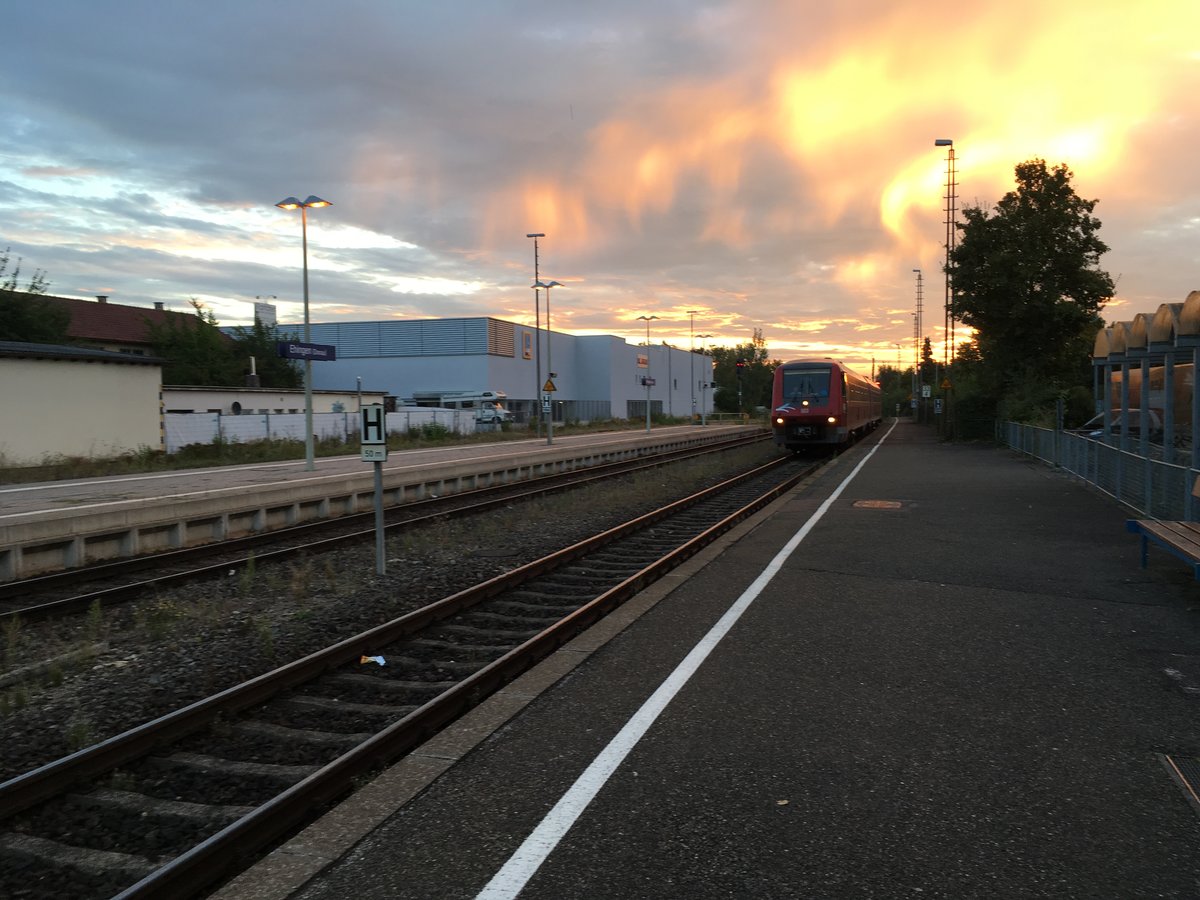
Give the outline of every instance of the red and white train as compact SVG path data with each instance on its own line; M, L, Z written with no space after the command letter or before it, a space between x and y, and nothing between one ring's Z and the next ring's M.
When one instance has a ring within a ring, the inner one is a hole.
M805 359L786 362L774 369L771 419L774 443L793 452L812 445L843 445L873 430L882 422L881 390L876 383L858 374L841 363L828 359Z

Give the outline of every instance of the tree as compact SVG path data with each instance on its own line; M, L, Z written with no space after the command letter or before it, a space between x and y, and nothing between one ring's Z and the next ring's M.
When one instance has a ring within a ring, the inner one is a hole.
M880 386L883 412L885 416L895 415L898 406L900 415L909 415L911 409L910 400L912 396L912 382L913 370L911 366L905 369L881 363L876 373L876 379Z
M934 358L932 348L930 337L925 337L922 343L920 369L920 380L921 384L934 386L937 372L937 364Z
M215 386L236 386L242 384L242 364L234 355L232 341L219 331L214 313L205 310L201 302L193 298L189 301L195 311L194 317L171 316L162 324L151 323L148 327L155 354L167 360L163 370L163 383L171 385Z
M295 389L303 386L303 375L299 366L295 361L279 357L276 343L287 338L282 335L277 335L274 329L255 318L254 325L248 328L240 327L236 329L232 351L234 358L245 374L249 373L249 358L253 357L261 387L268 388ZM292 340L299 340L293 335Z
M44 272L36 269L23 288L20 284L21 261L19 257L10 272L11 249L6 247L0 254L0 340L24 342L56 344L67 343L70 314L67 309L44 297L48 284Z
M1097 237L1101 222L1091 215L1098 201L1081 199L1071 186L1072 172L1062 163L1050 171L1043 160L1034 159L1015 166L1017 187L998 202L991 215L981 207L965 207L960 241L951 254L949 268L953 285L952 308L954 316L974 329L981 387L1003 408L1014 395L1038 403L1088 377L1088 359L1096 329L1103 324L1098 314L1115 289L1111 277L1098 267L1099 257L1109 248Z
M771 400L771 386L774 369L780 364L778 360L769 360L766 345L760 329L755 329L751 342L730 348L716 347L708 351L714 361L714 386L713 404L716 410L724 412L751 412L757 407L769 407ZM739 371L741 406L739 410ZM739 368L737 363L740 359L744 364Z

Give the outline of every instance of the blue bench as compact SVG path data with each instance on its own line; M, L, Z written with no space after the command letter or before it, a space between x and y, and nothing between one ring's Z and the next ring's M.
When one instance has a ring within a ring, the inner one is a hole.
M1140 535L1142 542L1142 568L1148 567L1148 546L1152 542L1192 566L1194 577L1200 581L1200 523L1176 521L1149 520L1127 520L1126 525L1128 531ZM1194 496L1200 497L1200 478L1198 478L1192 492Z

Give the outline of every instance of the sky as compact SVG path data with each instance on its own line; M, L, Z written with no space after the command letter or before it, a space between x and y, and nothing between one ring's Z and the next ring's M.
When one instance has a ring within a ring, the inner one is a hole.
M1127 320L1200 287L1200 4L1193 0L1010 0L969 4L939 0L615 0L579 4L540 0L340 0L210 0L205 2L44 0L7 7L0 70L0 242L27 274L42 269L52 294L182 310L196 298L224 325L250 324L256 297L277 305L280 322L303 321L302 215L275 207L283 198L319 196L333 205L306 213L312 322L483 316L533 324L534 232L538 232L538 275L561 283L551 294L553 328L575 334L613 334L683 347L746 345L760 329L770 359L830 356L856 366L912 364L919 268L923 303L922 329L940 358L943 339L946 150L935 139L954 140L957 205L990 208L1014 185L1014 166L1035 157L1071 168L1078 195L1094 200L1117 294L1103 313L1108 321Z

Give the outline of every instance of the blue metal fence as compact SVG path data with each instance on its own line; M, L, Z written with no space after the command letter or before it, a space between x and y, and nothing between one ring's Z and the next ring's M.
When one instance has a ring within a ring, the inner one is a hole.
M1176 454L1176 461L1163 460L1162 446L1152 444L1147 455L1122 450L1095 439L1047 428L1008 422L1000 424L998 438L1007 446L1070 472L1127 506L1141 516L1169 521L1200 521L1200 501L1191 493L1200 469L1178 461L1179 457L1191 454Z

